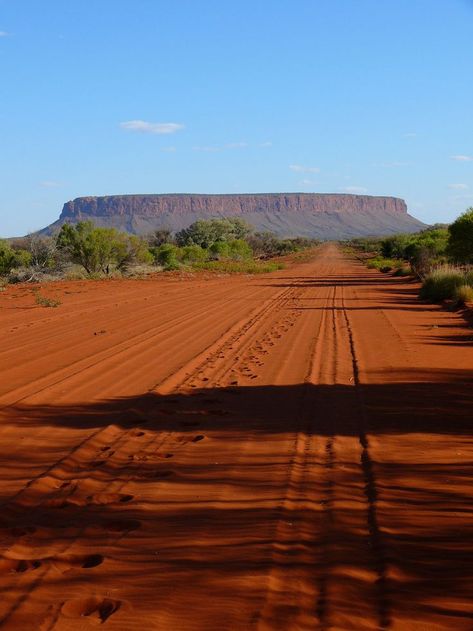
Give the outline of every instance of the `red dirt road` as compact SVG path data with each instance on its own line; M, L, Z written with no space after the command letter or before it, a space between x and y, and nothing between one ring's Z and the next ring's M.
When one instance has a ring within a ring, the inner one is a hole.
M57 309L37 307L29 287L11 287L0 296L0 499L2 506L0 517L0 630L81 631L102 624L109 630L209 631L340 630L391 629L395 631L471 630L473 626L472 413L473 332L459 316L418 302L414 283L378 274L329 245L321 247L311 261L263 276L58 283L43 287L42 292L63 302Z

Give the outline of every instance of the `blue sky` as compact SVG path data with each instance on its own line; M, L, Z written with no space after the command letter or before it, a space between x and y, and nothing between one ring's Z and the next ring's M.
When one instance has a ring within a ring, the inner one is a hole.
M0 236L13 236L45 226L57 218L65 201L83 195L176 192L353 192L406 198L411 213L426 222L449 221L473 203L473 0L153 0L0 0Z

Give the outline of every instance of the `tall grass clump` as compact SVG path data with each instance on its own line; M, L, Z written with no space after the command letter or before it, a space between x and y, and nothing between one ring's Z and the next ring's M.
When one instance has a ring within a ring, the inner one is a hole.
M448 299L453 299L457 289L465 285L465 275L463 271L450 265L443 265L431 271L425 278L422 285L419 296L422 299L428 299L437 302Z
M473 288L473 269L471 269L465 273L465 284Z
M473 303L473 287L469 285L462 285L455 288L453 298L456 307L461 307L468 303Z

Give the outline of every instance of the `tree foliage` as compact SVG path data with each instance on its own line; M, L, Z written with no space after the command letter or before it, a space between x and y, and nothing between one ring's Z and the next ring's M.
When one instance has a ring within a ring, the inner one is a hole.
M454 260L463 263L473 263L473 207L470 207L451 224L448 229L449 236L448 239L448 253Z
M68 256L71 261L82 266L88 274L100 272L109 273L112 266L120 270L126 269L131 263L152 261L152 258L145 242L138 237L119 232L113 228L103 228L97 227L90 221L83 221L75 225L63 224L56 240L57 247Z
M31 259L30 255L25 249L14 249L6 241L0 241L0 275L6 275L10 273L12 269L29 264Z
M228 218L204 220L197 220L187 228L182 230L176 234L176 242L179 246L198 245L205 249L210 248L215 242L226 242L238 239L245 239L251 232L251 227L242 219L236 217L234 218Z

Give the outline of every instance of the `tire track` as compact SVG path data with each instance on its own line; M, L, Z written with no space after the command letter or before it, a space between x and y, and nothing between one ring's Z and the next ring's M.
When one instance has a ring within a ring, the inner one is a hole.
M81 452L90 450L90 442L111 428L107 427L95 432L84 440L69 453L36 477L4 504L4 508L15 505L27 504L31 509L30 520L34 520L44 508L59 508L63 506L77 506L85 510L90 505L87 501L87 497L111 495L118 497L122 489L133 479L133 474L121 475L119 471L126 472L131 468L128 461L114 471L112 480L105 480L93 489L93 495L89 494L82 503L79 496L76 500L76 493L80 488L80 479L76 485L78 469L82 468L86 471L90 471L90 461L85 455L82 460ZM276 297L269 300L246 321L230 328L223 343L219 340L211 356L214 361L213 370L218 370L218 366L232 361L225 353L237 345L239 354L249 340L248 332L253 332L258 324L261 329L270 316L284 307L291 298L294 290L290 288L279 293ZM47 565L34 578L17 600L0 619L0 624L7 622L41 584L51 571L51 566ZM169 432L163 436L157 433L140 451L148 453L155 443L160 440L154 451L175 451L183 445L177 442L173 432ZM137 430L117 430L115 439L106 441L108 449L112 450L114 459L130 448L130 433ZM23 497L28 493L35 495L34 490L35 484L40 484L47 478L51 480L62 480L61 489L66 485L66 492L51 490L48 494L39 488L39 500L35 503ZM198 361L207 351L198 355L192 362L193 368L181 384L173 388L172 392L176 393L183 387L194 385L193 380L199 379L200 373L207 360ZM66 554L84 534L86 526L78 530L72 539L55 554L60 556ZM104 445L100 443L93 449L100 454ZM138 475L142 465L138 464L134 476ZM47 629L52 630L57 622L52 621L50 625ZM16 543L7 552L11 555ZM142 462L142 458L138 456L136 462ZM55 620L59 619L56 611Z
M347 331L352 364L355 391L358 404L358 420L359 441L361 449L360 462L365 483L364 489L367 503L367 519L371 545L377 577L376 585L378 594L378 613L379 627L386 630L391 626L390 619L390 611L389 590L387 574L387 558L378 521L377 510L378 494L374 466L370 453L369 441L367 433L367 421L359 373L359 367L352 326L345 305L342 287L341 304L342 312Z
M276 525L273 537L272 555L272 568L269 575L265 601L260 610L257 621L257 628L262 631L280 627L276 622L280 619L291 620L291 626L297 627L304 608L304 603L297 602L301 596L290 586L293 581L291 573L291 565L297 565L297 561L301 555L306 555L305 563L312 566L317 562L315 546L320 534L321 523L311 522L310 527L311 535L297 531L293 524L305 507L313 510L314 497L310 497L311 484L307 482L309 474L311 479L317 476L315 470L320 471L320 456L317 464L316 456L322 448L321 441L314 435L313 410L314 401L311 386L318 381L316 374L320 374L327 330L329 325L328 319L329 305L334 301L335 289L328 288L328 293L325 299L318 327L309 344L310 364L304 380L304 388L295 417L297 422L292 451L289 462L284 495L276 511ZM308 486L309 492L303 490ZM327 510L332 507L328 505Z

